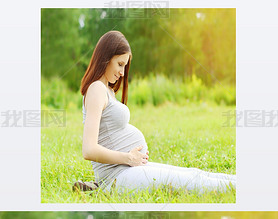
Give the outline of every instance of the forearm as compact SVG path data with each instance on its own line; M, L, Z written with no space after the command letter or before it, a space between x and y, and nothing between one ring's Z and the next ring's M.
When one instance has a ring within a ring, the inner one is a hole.
M116 151L108 149L98 144L94 145L96 146L90 148L90 150L83 150L83 155L84 159L101 163L110 164L123 164L128 165L129 161L129 154L124 152Z

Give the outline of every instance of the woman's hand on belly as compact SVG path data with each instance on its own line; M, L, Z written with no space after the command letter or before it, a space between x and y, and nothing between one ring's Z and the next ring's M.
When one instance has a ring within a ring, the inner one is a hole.
M146 154L141 154L143 153L139 152L143 147L144 146L140 146L135 148L134 148L127 154L129 154L129 158L128 165L131 166L138 166L146 164L148 161L149 156L148 156L147 152Z

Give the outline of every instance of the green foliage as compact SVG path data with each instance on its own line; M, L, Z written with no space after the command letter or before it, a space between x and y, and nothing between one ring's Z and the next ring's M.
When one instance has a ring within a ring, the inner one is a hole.
M209 94L209 98L218 104L232 105L236 105L236 95L235 88L234 86L230 86L224 87L217 84L211 89L211 91Z
M41 83L41 104L49 108L62 109L74 109L81 108L82 106L82 99L79 91L75 92L69 89L68 86L65 81L57 77L53 77L52 79L48 80L43 77L42 76Z
M181 84L182 90L182 96L183 96L189 100L194 101L199 101L203 99L204 101L206 93L207 92L209 92L209 89L205 86L200 78L197 78L197 77L194 73L191 78L192 79L187 78L186 83L182 85Z
M166 100L175 102L176 90L177 90L172 82L162 75L158 75L155 77L151 76L149 86L151 87L152 91L152 96L153 102L151 103L155 106L159 105L165 102Z
M148 77L153 72L162 72L166 77L176 78L191 77L195 74L206 85L212 86L219 81L231 85L235 84L236 36L236 10L231 8L213 8L207 9L203 8L179 9L173 8L169 9L169 18L161 19L160 14L153 8L144 9L126 8L63 9L43 8L41 12L41 71L43 76L48 79L54 76L63 78L74 92L79 89L80 82L86 70L96 44L101 36L111 30L119 30L125 35L130 44L133 55L130 70L130 79L136 75L142 78ZM141 104L151 101L156 105L164 102L155 88L152 100L138 99ZM135 16L125 17L137 13L152 19L141 19ZM169 97L162 96L167 100L175 97L171 93ZM155 84L159 85L161 78L157 78ZM185 95L193 95L189 89ZM227 97L226 103L233 101ZM196 99L201 99L197 96ZM203 95L198 93L196 95Z
M47 78L55 77L59 77L64 79L73 89L77 90L79 86L80 77L82 77L84 73L84 69L80 64L79 60L82 55L81 46L85 43L85 39L80 36L79 23L79 17L82 12L82 9L59 9L55 8L50 9L43 8L45 9L41 9L41 71L43 76Z
M181 78L179 81L176 77L175 81L169 79L162 74L156 75L152 74L144 78L135 78L129 83L128 104L131 105L143 106L149 104L156 106L169 102L176 103L180 105L184 105L190 102L201 103L212 103L212 104L232 106L236 104L235 89L233 86L227 85L221 85L217 84L212 87L207 87L194 73L191 78L187 78L184 82ZM79 91L74 91L69 88L67 83L57 77L53 77L50 81L42 77L41 88L42 86L42 104L47 107L61 109L80 109L82 106L82 97ZM119 91L116 96L120 101L121 97L121 91Z
M130 91L131 91L129 94L129 99L133 100L133 104L134 103L137 105L144 105L148 102L152 102L152 90L150 86L149 87L149 82L145 79L143 79L139 81L138 80L134 81L129 87Z
M221 85L217 84L212 87L208 87L204 84L200 78L198 78L194 73L191 78L186 78L185 81L176 79L174 81L169 79L162 74L154 76L152 73L150 76L142 79L136 79L132 80L129 86L129 97L128 104L144 105L148 103L156 106L162 104L166 102L171 102L183 105L189 102L193 102L200 103L204 102L218 104L231 105L235 105L235 90L233 86L227 85Z

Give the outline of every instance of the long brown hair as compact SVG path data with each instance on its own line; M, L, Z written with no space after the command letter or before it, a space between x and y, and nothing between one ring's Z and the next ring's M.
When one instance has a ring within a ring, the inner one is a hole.
M116 94L120 87L123 79L123 85L121 102L126 105L127 104L128 90L128 74L132 57L130 46L124 35L118 31L109 31L102 36L99 40L93 52L90 62L81 82L81 87L80 89L81 93L84 97L84 105L85 103L85 98L87 91L88 87L95 81L100 79L105 72L107 66L110 61L114 55L122 55L128 53L130 54L128 62L126 66L125 65L124 77L121 77L113 84L109 82L108 85L113 89Z

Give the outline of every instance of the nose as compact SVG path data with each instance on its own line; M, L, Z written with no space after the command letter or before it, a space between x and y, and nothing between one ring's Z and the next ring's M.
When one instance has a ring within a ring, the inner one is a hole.
M124 76L124 72L122 71L119 72L120 76Z

